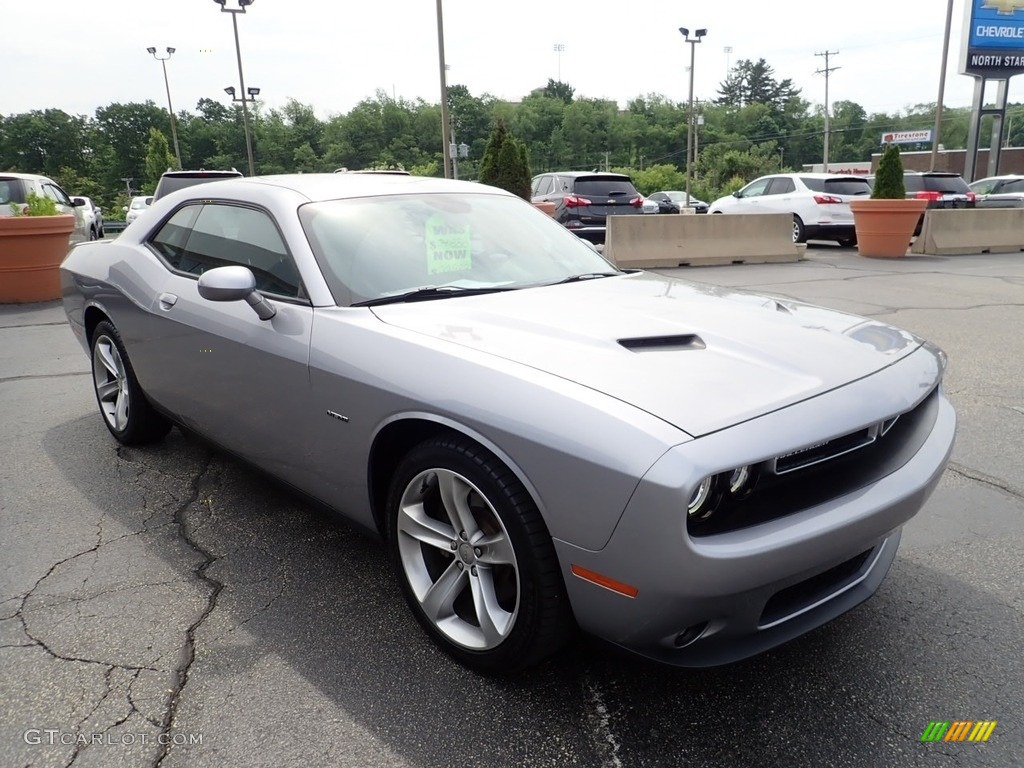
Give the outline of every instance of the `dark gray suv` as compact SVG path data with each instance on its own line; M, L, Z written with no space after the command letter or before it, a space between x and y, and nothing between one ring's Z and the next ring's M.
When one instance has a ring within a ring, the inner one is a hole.
M638 192L629 176L613 173L569 171L546 173L535 176L532 181L531 202L555 202L554 219L577 235L596 244L602 244L605 240L607 216L643 214L643 196Z
M195 171L167 171L161 177L152 198L152 203L170 193L187 187L213 181L234 178L240 178L244 175L235 169L227 170L207 170L202 169Z

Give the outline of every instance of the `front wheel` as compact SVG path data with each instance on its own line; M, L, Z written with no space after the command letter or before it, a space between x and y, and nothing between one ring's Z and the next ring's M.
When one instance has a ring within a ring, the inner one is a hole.
M121 443L131 445L155 441L165 436L171 427L170 422L154 410L145 398L136 378L122 341L115 327L108 321L102 321L94 329L91 340L93 377L98 405L106 425L113 436Z
M842 247L853 247L857 245L857 241L856 237L846 237L838 240L838 244Z
M552 540L534 502L517 477L494 455L463 436L445 436L428 440L411 451L400 463L392 479L387 506L389 547L395 560L401 589L419 623L443 650L470 669L489 674L509 674L536 663L556 652L569 638L572 626L566 594Z

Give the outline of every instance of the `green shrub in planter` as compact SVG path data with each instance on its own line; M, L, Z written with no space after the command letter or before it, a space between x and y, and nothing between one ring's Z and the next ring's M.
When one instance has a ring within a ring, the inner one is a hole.
M906 193L904 179L904 170L899 147L896 143L889 143L883 153L875 176L873 190L871 197L875 199L905 199Z
M34 193L30 193L27 197L25 205L12 202L10 206L11 211L14 216L55 216L60 214L54 199L44 196L40 196Z

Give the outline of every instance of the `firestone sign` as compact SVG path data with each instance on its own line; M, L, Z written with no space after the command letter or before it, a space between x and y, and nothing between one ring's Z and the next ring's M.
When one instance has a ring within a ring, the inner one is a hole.
M979 76L991 79L1004 79L1024 72L1024 0L968 0L965 6L965 16L960 73Z
M892 143L902 144L924 142L931 142L932 138L932 129L924 130L896 132L887 132L882 134L882 145Z

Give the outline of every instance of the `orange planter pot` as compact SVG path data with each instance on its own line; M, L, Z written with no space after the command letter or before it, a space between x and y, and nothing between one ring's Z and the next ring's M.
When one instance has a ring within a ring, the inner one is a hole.
M534 202L533 205L542 211L553 217L555 214L556 206L557 205L553 202L542 201L544 202Z
M883 258L896 258L905 256L920 217L927 205L927 200L909 199L902 200L880 199L866 199L864 200L851 200L850 207L853 214L859 254L866 257Z
M74 215L52 216L8 216L0 217L0 303L24 303L55 300L61 297L61 290L58 267L69 250L70 239L75 223Z

